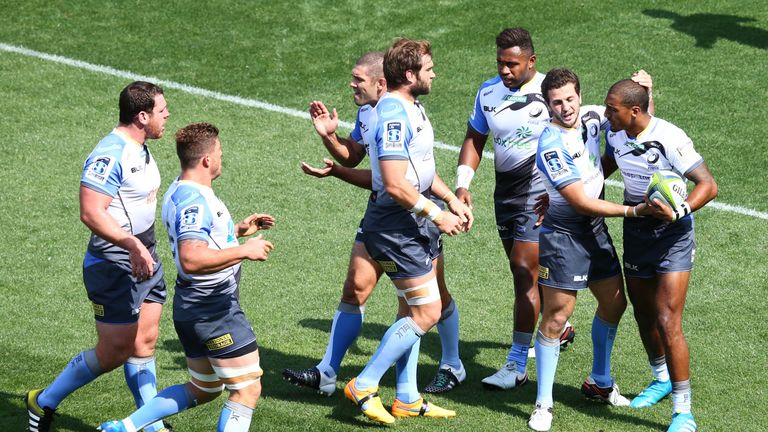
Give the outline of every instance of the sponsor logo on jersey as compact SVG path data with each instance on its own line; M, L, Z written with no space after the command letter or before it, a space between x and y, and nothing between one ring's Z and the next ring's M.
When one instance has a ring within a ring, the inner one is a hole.
M539 265L539 269L538 274L540 279L549 279L549 269L550 268Z
M589 127L589 132L592 137L596 137L598 134L598 126L595 124L590 124Z
M233 339L230 333L228 333L221 336L206 341L206 347L210 350L219 350L225 348L234 344Z
M496 111L496 107L489 106L485 106L484 104L483 109L486 112L494 112Z
M505 101L510 101L514 103L520 103L527 102L527 96L523 95L522 96L514 95L505 95L502 100Z
M96 316L104 317L105 315L105 310L104 306L100 304L92 303L92 306L95 317Z
M377 261L385 272L390 273L397 272L397 267L395 262L393 261L386 261L380 260L378 261Z
M385 131L385 137L383 145L383 149L386 151L400 151L404 149L404 136L402 124L399 120L385 123L384 127Z
M185 208L181 211L181 221L179 231L179 233L190 231L199 230L202 225L202 218L200 205L195 204Z
M116 160L112 156L104 155L105 156L100 156L93 160L86 171L85 178L100 184L105 184L107 180L109 172L110 172Z
M543 112L543 108L540 106L533 106L529 111L529 117L534 118L540 116Z
M659 159L660 157L658 153L656 152L648 152L646 159L647 163L651 165L655 164Z
M136 167L132 167L130 170L132 174L137 172L142 171L143 167L142 166L138 166Z
M551 150L542 154L550 177L553 182L570 174L571 171L565 162L560 150Z
M519 138L521 139L525 139L531 136L532 135L532 131L529 127L525 126L522 126L515 131L515 135Z
M483 93L482 94L483 97L487 96L493 93L494 89L492 87L490 90Z

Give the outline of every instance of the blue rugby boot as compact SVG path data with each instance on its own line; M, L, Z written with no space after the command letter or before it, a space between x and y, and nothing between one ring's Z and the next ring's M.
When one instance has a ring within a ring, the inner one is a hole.
M649 407L656 404L672 392L672 387L671 380L667 381L661 381L654 379L647 387L631 401L630 406L632 408L642 408Z
M678 412L673 414L672 418L672 422L666 432L694 432L697 430L697 426L693 417L691 413L680 413Z

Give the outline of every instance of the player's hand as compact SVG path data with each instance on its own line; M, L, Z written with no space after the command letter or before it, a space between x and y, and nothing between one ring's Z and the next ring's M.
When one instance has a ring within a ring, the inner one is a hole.
M472 196L468 189L461 187L456 189L455 194L459 200L467 206L471 210L473 209L473 205Z
M339 121L336 109L334 109L331 113L321 101L311 101L309 108L309 113L311 117L313 125L317 133L322 137L327 137L335 133L338 127Z
M237 224L236 229L237 237L242 237L249 236L255 233L256 231L270 229L275 225L275 219L272 215L255 213L245 218L242 222Z
M333 161L327 158L323 160L324 163L324 167L318 168L313 167L304 162L301 163L302 170L305 174L313 176L319 178L323 178L331 175L335 165Z
M474 218L473 214L470 208L459 199L457 198L448 203L448 207L451 212L459 217L462 222L463 226L463 231L466 232L470 230L473 224Z
M446 234L450 236L453 236L463 232L464 225L461 219L456 215L452 213L447 211L443 211L441 217L435 224L441 232Z
M264 240L262 234L248 240L242 245L245 249L247 259L254 261L263 261L267 260L269 254L274 248L271 242Z
M140 241L136 240L133 247L129 249L129 258L131 266L132 274L138 281L144 281L150 279L153 275L155 262L150 253L147 249Z
M650 216L666 222L673 222L675 219L675 215L673 210L658 199L650 201L646 195L644 203L638 205L636 209L638 216ZM641 206L645 206L645 208L641 208Z
M535 223L534 227L539 227L543 222L546 213L549 207L549 197L548 193L544 193L538 196L537 195L533 208L534 213L538 216L537 222Z
M646 71L642 69L632 74L631 79L635 82L646 88L651 93L653 86L652 77Z

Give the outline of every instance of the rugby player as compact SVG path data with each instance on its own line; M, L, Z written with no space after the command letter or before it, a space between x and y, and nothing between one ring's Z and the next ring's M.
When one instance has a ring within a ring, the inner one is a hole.
M92 232L83 263L83 277L88 297L92 304L98 340L95 347L78 353L48 387L29 391L25 397L28 413L28 430L34 432L49 432L54 412L66 397L103 374L123 365L125 378L138 408L156 394L156 367L154 353L159 331L159 322L166 295L163 267L157 254L154 224L160 178L158 167L147 145L148 140L162 138L169 113L163 90L152 83L137 81L125 87L119 95L119 123L94 149L85 162L80 181L80 219ZM158 422L148 426L145 431L152 432L164 429L163 424Z
M549 119L549 114L540 88L544 75L536 70L537 59L530 33L525 28L506 28L496 38L498 76L483 82L477 93L458 161L456 188L456 196L471 208L473 201L469 188L472 179L479 166L489 134L493 135L496 186L494 196L497 229L513 276L515 294L512 345L507 355L506 364L492 375L481 380L484 386L491 389L510 389L528 383L527 364L529 350L540 311L539 291L537 286L539 242L538 217L533 210L536 198L546 191L535 163L536 144ZM574 340L575 333L571 324L567 323L560 338L563 349Z
M628 293L634 308L634 314L642 341L648 355L653 378L649 385L631 401L630 407L639 408L652 406L671 393L674 412L668 432L695 431L697 427L691 411L691 392L688 348L682 329L682 316L695 253L693 213L717 196L717 185L703 159L694 148L692 140L681 129L666 121L652 116L648 111L648 93L645 88L630 80L621 80L611 87L605 100L605 114L611 125L611 131L606 135L607 145L602 161L606 177L619 168L623 178L625 204L632 205L643 202L647 186L654 172L658 170L672 170L695 184L686 201L674 210L656 202L657 218L625 219L623 232L624 250L623 261Z
M220 432L245 432L249 430L253 411L261 392L259 351L255 335L239 304L239 280L242 260L265 261L274 246L259 235L240 244L238 238L252 235L261 229L272 228L275 218L265 214L252 214L235 225L226 206L214 193L211 183L222 174L222 148L217 127L207 123L194 123L176 132L176 146L182 172L165 193L162 211L178 273L174 296L174 325L185 353L190 378L187 383L170 386L124 420L102 423L100 430L110 432L134 432L149 423L184 410L213 400L226 388L230 394L221 411L216 430Z
M560 335L575 306L577 293L586 288L590 289L598 303L592 325L593 361L591 373L580 389L587 396L615 406L627 406L630 402L621 395L610 371L611 353L619 321L626 307L626 303L620 265L603 217L639 217L651 212L645 202L631 207L602 200L604 179L600 161L600 131L609 127L602 106L581 106L580 84L577 76L568 69L552 69L544 78L540 86L552 118L540 137L536 153L536 164L543 176L549 197L549 205L541 228L539 256L539 283L542 293L542 319L535 342L537 377L537 393L536 406L528 422L530 428L537 431L550 431L553 418L553 402L552 391L560 348Z
M302 162L302 168L305 173L321 178L331 175L362 188L372 189L371 171L350 169L362 161L374 139L372 132L376 122L375 106L387 89L383 71L383 52L370 52L360 58L352 70L352 79L350 86L354 92L354 101L359 107L354 129L346 140L337 136L338 118L335 108L331 113L320 100L310 103L310 114L316 131L333 157L339 162L340 166L327 159L323 168L314 168ZM362 242L362 228L359 228L352 249L346 279L344 283L340 303L334 316L328 344L323 359L314 367L306 369L283 369L283 377L291 383L315 389L321 394L330 395L336 390L336 380L343 357L360 332L363 320L365 305L383 272L380 265L370 258ZM458 340L459 312L446 286L444 275L444 263L441 244L436 249L439 255L433 264L436 268L442 304L442 313L437 325L442 347L442 355L437 375L425 388L425 392L440 393L449 391L465 379L466 373L459 357ZM434 241L439 242L439 232Z
M345 396L360 407L365 416L378 423L391 424L396 416L454 417L455 413L424 401L415 385L419 338L438 322L441 314L441 303L436 271L433 265L435 228L449 235L455 235L470 228L473 221L471 211L457 199L436 173L433 154L434 132L418 97L429 93L434 75L430 43L398 38L385 54L383 68L389 91L376 104L377 123L375 129L375 144L370 147L373 189L363 221L363 239L366 250L393 282L397 290L399 303L399 319L388 329L375 353L362 372L345 385ZM396 366L397 389L391 415L384 407L378 394L379 380L394 362ZM428 198L432 194L444 199L451 211L443 211Z

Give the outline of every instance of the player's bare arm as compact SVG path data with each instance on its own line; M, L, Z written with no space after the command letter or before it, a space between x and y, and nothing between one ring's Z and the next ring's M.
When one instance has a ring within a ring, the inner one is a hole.
M648 111L652 116L655 112L655 105L653 99L653 84L651 75L646 72L646 71L642 69L632 74L631 79L647 89L648 94L649 98L649 104Z
M272 243L263 239L262 235L259 235L236 247L221 249L210 249L206 241L194 239L181 240L178 245L179 262L184 272L191 274L211 274L237 264L245 260L257 260L262 261L266 260L273 247Z
M406 179L406 174L408 166L408 161L402 160L381 160L380 165L382 178L386 192L399 204L406 209L431 220L438 228L442 232L452 236L460 233L463 229L463 224L460 218L451 212L442 211L432 202L417 191Z
M464 231L469 231L473 223L474 219L471 209L457 197L437 174L435 175L431 189L433 195L441 198L446 204L448 208L451 212L459 217L464 225Z
M358 165L366 155L365 147L361 144L350 138L341 138L336 133L339 122L338 116L335 108L330 113L322 101L311 101L309 111L313 125L328 151L341 165L348 167L354 167Z
M468 189L474 173L478 168L481 160L483 150L487 141L488 136L475 131L471 126L468 126L464 141L460 152L457 170L456 195L459 199L471 209L473 206L472 196Z
M705 205L717 196L718 192L718 187L711 173L705 163L703 163L685 175L691 181L696 185L685 200L690 208L690 212L696 211ZM656 198L651 203L646 195L645 199L647 204L651 207L649 215L666 222L674 222L678 217L674 210Z
M140 280L150 279L153 275L155 262L150 253L138 238L123 230L118 223L106 210L114 198L84 186L80 186L80 219L94 234L128 251L133 276Z
M324 159L324 167L314 167L304 162L301 163L302 170L305 174L320 178L331 176L338 178L343 181L366 190L372 190L372 181L371 170L367 169L359 169L346 167L335 164L331 159Z
M590 197L584 191L583 182L579 180L566 186L558 191L578 213L590 216L617 217L638 217L648 215L651 211L644 202L635 206L628 206Z

